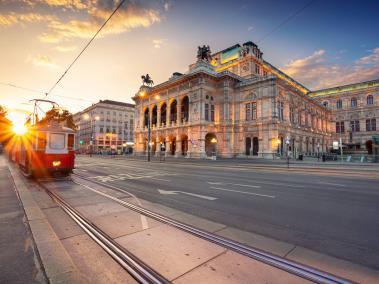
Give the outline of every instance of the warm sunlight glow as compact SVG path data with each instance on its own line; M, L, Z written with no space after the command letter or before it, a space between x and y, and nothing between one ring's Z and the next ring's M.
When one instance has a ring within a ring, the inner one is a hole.
M26 133L27 129L25 125L25 118L22 114L14 112L10 112L12 113L9 113L8 117L11 121L13 125L12 128L13 132L18 135L22 135Z

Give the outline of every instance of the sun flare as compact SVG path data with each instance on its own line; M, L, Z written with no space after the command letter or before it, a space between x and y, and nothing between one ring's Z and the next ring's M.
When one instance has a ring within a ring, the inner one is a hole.
M25 118L22 114L14 112L10 112L12 113L9 113L8 117L11 121L13 125L12 127L12 131L16 134L18 135L22 135L26 133L27 132L27 128L25 125Z

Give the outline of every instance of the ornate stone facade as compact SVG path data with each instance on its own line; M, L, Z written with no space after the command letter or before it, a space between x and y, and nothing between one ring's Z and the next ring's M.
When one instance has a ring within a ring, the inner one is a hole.
M341 138L345 153L373 154L373 136L379 135L379 128L377 124L377 119L379 116L379 79L373 81L365 82L325 89L312 92L308 95L327 108L331 110L332 114L333 136L333 140L337 141Z
M202 56L209 53L208 47L199 47L197 62L189 66L189 70L184 74L175 72L169 80L153 87L143 86L134 97L136 104L135 127L135 150L137 154L146 154L149 120L151 128L151 154L158 155L163 144L166 155L200 157L217 155L223 157L261 157L272 158L276 155L290 155L297 158L299 154L315 155L319 152L327 152L331 147L335 134L334 111L321 104L318 96L264 60L258 47L252 41L242 45L238 44L210 56Z

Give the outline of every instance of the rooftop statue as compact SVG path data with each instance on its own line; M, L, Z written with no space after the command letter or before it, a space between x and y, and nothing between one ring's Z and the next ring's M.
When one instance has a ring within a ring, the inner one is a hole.
M198 48L197 57L198 61L203 61L210 62L211 60L211 53L209 45L207 46L203 45L202 47L200 46L198 46Z
M152 79L149 74L145 74L147 75L142 75L141 77L143 85L144 87L145 85L146 83L146 86L152 87L154 84L154 83Z

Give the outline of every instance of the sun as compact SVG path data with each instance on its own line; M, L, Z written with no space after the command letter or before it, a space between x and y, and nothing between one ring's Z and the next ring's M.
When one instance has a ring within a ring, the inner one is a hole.
M27 128L25 125L25 116L19 113L15 112L12 112L8 114L8 117L11 121L13 125L12 127L12 131L17 135L23 135L27 132Z

